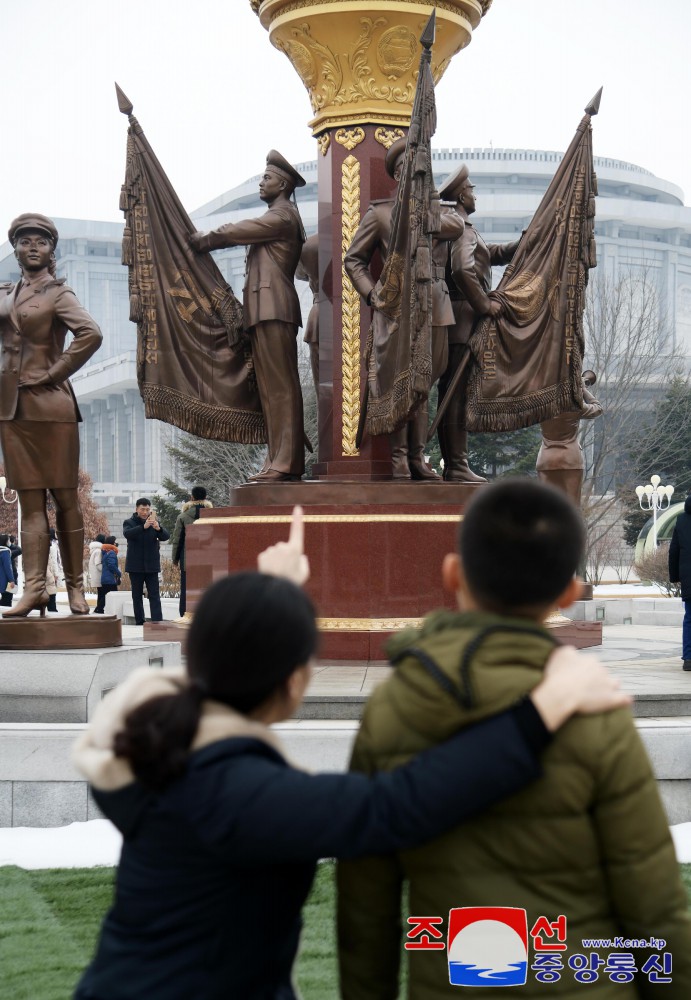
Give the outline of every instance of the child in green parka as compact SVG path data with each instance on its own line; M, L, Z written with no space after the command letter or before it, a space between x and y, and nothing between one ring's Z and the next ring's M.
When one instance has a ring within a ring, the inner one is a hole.
M663 997L672 1000L691 998L691 923L668 826L652 770L628 708L605 714L574 718L559 731L544 756L544 776L538 782L429 844L397 855L340 863L338 872L341 993L344 1000L397 1000L401 945L423 941L406 917L441 917L426 934L431 947L408 950L408 1000L487 997L487 987L502 986L501 997L580 999L586 994L599 1000ZM584 546L582 516L563 494L534 480L508 479L479 490L468 507L461 528L458 553L448 554L443 565L444 584L457 594L459 612L437 611L427 616L421 629L398 637L389 648L396 672L370 697L353 752L351 769L371 773L392 768L458 730L509 706L536 686L556 641L543 624L549 613L578 599L581 586L575 575ZM525 912L525 930L507 931L511 954L492 944L501 938L447 938L452 908L506 907ZM519 970L516 942L527 947L524 985L505 985L501 976ZM450 968L460 963L465 977L476 971L480 985L450 985ZM401 893L407 881L410 895L401 919ZM611 940L611 946L596 949L587 939ZM645 948L631 945L655 938L666 942Z

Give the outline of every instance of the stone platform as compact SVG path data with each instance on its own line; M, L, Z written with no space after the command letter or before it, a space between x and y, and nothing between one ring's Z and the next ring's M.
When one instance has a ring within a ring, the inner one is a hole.
M128 654L128 662L109 663L107 654L101 663L98 651L74 651L70 654L55 654L55 668L23 662L11 690L7 672L0 671L0 826L55 826L100 816L89 797L87 788L70 763L70 748L100 696L133 667L155 661L164 666L179 662L180 645L142 642L142 629L124 626L125 645L115 652ZM605 625L602 646L595 652L621 680L623 687L635 696L634 715L652 761L671 823L691 821L691 673L682 672L680 654L681 629L657 626ZM388 676L391 668L381 661L355 665L322 660L317 668L298 719L276 726L290 755L298 763L312 769L342 770L346 765L367 696Z
M179 643L145 643L141 641L126 641L121 646L98 649L64 649L48 651L4 651L0 657L0 723L86 723L105 693L123 680L135 667L144 665L169 666L180 664L181 655Z
M0 724L0 826L50 827L100 818L101 814L89 795L87 785L73 768L70 758L72 744L84 728L83 724ZM637 726L652 762L670 823L688 822L691 818L691 717L638 719ZM344 771L347 765L359 723L351 721L292 721L275 727L288 754L295 763L312 770Z

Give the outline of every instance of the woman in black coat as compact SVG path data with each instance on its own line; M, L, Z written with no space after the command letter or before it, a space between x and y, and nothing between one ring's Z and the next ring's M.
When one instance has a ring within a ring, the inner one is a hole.
M678 516L669 549L669 577L671 582L681 582L681 595L685 610L682 632L682 648L683 670L691 672L691 495L685 499L684 512Z
M396 770L370 778L356 773L310 775L289 764L270 725L293 716L307 687L317 636L314 612L307 596L292 582L262 573L242 573L216 582L199 602L187 640L187 673L141 667L105 698L75 749L75 764L89 778L97 804L124 834L114 902L104 921L96 955L77 988L76 1000L297 1000L291 979L301 928L300 910L308 894L318 859L390 852L422 843L538 777L540 752L550 740L549 732L582 706L599 711L625 703L598 665L562 649L555 656L564 658L530 696L514 708L466 730ZM261 555L259 565L277 572L284 556L293 562L303 583L307 565L299 542L289 551L301 526L296 520L290 541ZM263 558L272 553L278 558L270 567Z

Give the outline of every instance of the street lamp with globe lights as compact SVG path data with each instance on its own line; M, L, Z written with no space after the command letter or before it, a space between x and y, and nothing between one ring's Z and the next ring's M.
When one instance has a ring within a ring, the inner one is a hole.
M666 509L670 506L674 489L672 485L660 485L662 479L657 475L652 475L650 483L645 486L638 485L635 490L642 510L653 512L653 548L657 549L657 512Z

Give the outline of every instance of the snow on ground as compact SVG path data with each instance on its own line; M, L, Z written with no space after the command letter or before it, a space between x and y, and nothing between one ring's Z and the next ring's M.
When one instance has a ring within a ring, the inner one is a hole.
M80 868L116 865L119 859L122 838L108 820L94 820L83 823L74 823L66 827L41 829L33 828L0 828L0 866L13 865L26 869L59 868ZM691 822L670 827L679 862L691 863Z
M0 866L13 865L26 869L57 868L87 868L99 866L115 866L119 860L122 838L120 834L108 820L93 820L56 828L0 828Z
M631 582L627 584L599 584L594 587L594 597L599 598L607 597L618 598L665 598L666 596L659 587L652 585L644 585L635 582Z

